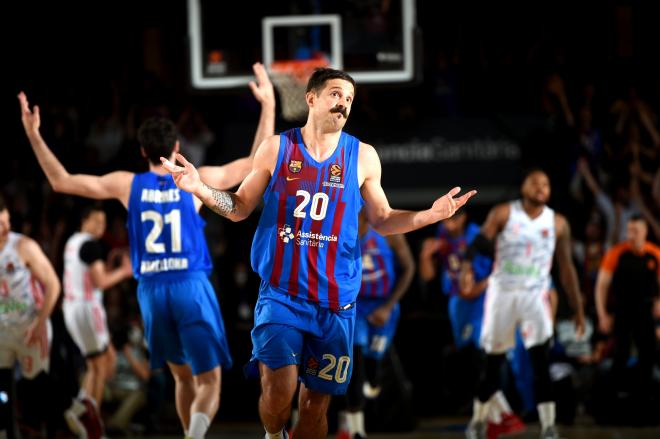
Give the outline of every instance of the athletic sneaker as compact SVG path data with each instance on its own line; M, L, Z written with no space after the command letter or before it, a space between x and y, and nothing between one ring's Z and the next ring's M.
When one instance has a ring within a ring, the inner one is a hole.
M558 439L560 438L557 430L555 426L549 426L544 429L541 433L541 439Z
M466 431L465 430L466 439L486 439L486 424L482 421L473 422L471 421L468 425Z
M286 429L283 429L282 431L283 435L283 439L289 439L289 436ZM267 438L267 434L265 434L264 439L266 439Z
M525 431L526 427L522 420L518 416L513 413L501 413L501 422L499 423L488 422L486 431L488 439L496 439L502 435L517 433Z
M103 435L103 425L100 416L97 411L96 406L92 400L88 398L85 398L81 400L86 410L79 418L85 429L87 435L87 439L102 439Z

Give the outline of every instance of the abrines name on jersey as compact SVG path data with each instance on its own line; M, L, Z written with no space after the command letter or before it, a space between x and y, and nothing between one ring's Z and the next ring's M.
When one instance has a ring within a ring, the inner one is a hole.
M162 203L177 202L181 199L179 189L169 189L161 191L162 190L149 189L143 188L141 196L141 202Z

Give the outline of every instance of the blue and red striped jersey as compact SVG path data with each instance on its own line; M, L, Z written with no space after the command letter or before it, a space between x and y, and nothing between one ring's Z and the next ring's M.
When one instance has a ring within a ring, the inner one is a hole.
M357 175L358 167L359 139L342 132L336 149L329 158L319 163L307 153L299 127L281 134L277 165L264 195L264 208L253 241L251 256L253 269L276 290L318 303L324 307L337 310L355 302L360 286L361 276L360 249L358 235L358 214L364 202L361 196Z
M362 258L362 281L359 296L361 298L388 298L396 280L396 257L392 249L388 244L387 239L370 228L365 235L360 239Z

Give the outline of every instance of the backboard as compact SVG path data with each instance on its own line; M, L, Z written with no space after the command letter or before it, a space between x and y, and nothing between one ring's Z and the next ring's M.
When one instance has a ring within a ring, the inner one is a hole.
M231 12L225 2L214 0L188 0L188 26L191 82L193 87L199 89L215 89L244 87L253 77L251 66L255 61L262 61L268 67L272 61L324 57L331 66L345 70L359 83L402 83L412 81L415 76L415 31L416 19L415 0L313 0L255 1L232 2Z

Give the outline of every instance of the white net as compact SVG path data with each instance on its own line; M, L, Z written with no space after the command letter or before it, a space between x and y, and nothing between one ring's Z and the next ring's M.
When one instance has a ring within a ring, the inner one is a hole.
M272 72L271 78L279 93L282 110L282 117L288 121L303 121L307 118L308 108L305 98L306 83L299 80L293 72Z
M282 111L282 116L285 120L298 122L307 120L308 107L305 98L306 89L308 80L316 68L329 66L326 58L320 58L317 59L276 61L271 64L271 78L273 83L277 89L280 96Z

